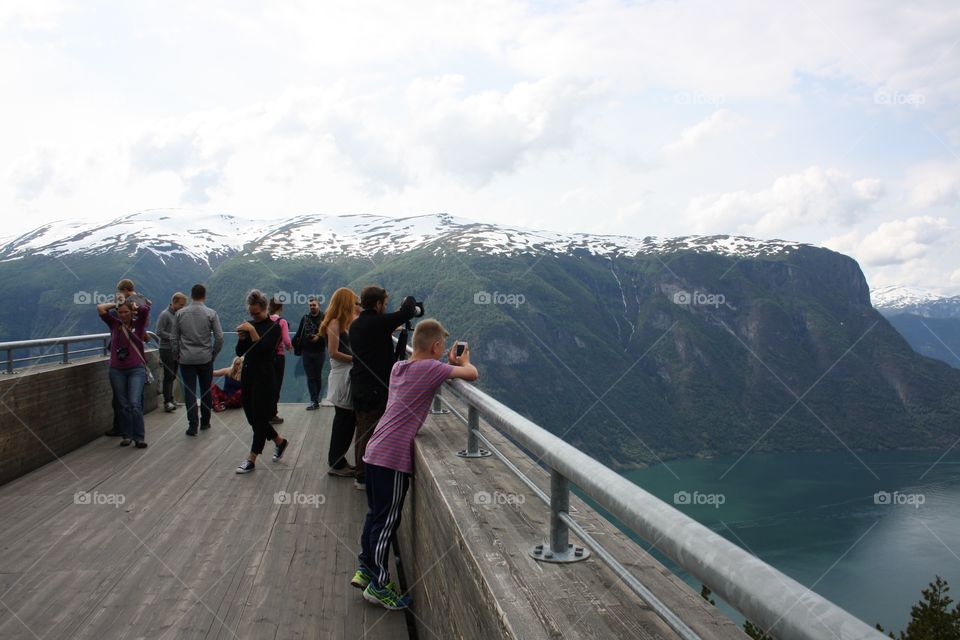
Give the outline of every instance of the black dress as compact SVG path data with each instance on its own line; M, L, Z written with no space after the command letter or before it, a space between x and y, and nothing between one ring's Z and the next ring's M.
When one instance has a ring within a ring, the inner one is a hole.
M262 454L266 440L274 440L278 436L269 421L274 417L276 380L273 366L274 356L281 337L280 326L267 318L256 322L250 321L261 339L254 343L247 335L241 334L236 347L236 354L244 358L241 379L242 398L244 413L254 433L251 453Z

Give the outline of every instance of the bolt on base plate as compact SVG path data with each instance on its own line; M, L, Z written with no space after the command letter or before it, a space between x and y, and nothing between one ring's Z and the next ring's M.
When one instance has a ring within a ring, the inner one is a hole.
M488 457L492 455L490 451L482 448L480 448L476 453L472 453L467 450L461 450L457 452L457 456L464 458L475 458Z
M556 553L551 550L549 543L543 543L535 546L529 551L529 555L538 561L554 563L568 563L581 561L589 558L591 554L590 550L584 547L568 544L568 549L566 552Z

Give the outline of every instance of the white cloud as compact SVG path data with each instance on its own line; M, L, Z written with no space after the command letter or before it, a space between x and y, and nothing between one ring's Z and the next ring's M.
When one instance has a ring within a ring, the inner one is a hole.
M763 237L808 225L821 226L850 226L874 200L880 197L882 185L878 179L863 179L851 181L850 176L838 170L812 166L802 172L778 177L770 187L756 192L738 191L692 198L687 208L686 217L698 232L711 233L735 232Z
M65 4L58 0L5 0L0 5L0 28L19 28L27 31L40 30L51 30L58 26L60 17L66 10Z
M946 218L927 216L915 216L910 218L893 220L882 223L873 230L863 236L858 230L824 241L824 245L855 257L864 265L877 267L900 265L928 257L932 247L949 242L949 233L953 231Z
M960 203L960 163L947 163L935 162L916 167L909 172L908 183L910 185L909 204L916 209L925 209L941 206L953 206Z
M117 214L138 209L196 203L240 215L277 216L313 211L409 214L445 210L482 220L522 223L567 230L677 235L695 232L734 232L815 241L843 236L853 227L872 230L898 214L943 217L956 226L960 167L945 161L947 141L960 141L960 46L960 6L953 0L775 3L691 1L681 3L592 0L564 3L504 0L414 0L404 3L292 0L282 3L120 3L107 10L100 4L13 0L0 3L0 117L0 209L15 212L11 225L31 225L55 217ZM943 255L940 274L917 266L929 256L908 262L918 273L941 279L960 267L960 257ZM894 264L868 268L895 277ZM749 120L750 141L735 140Z
M465 79L457 74L438 78L414 80L407 92L408 104L416 130L417 142L430 149L438 170L463 176L479 187L498 174L514 171L524 159L537 152L567 147L573 143L575 119L580 110L598 95L598 89L583 83L559 78L545 78L534 83L524 82L516 83L507 91L487 91L466 95L464 89Z
M881 180L873 178L865 178L856 181L851 185L856 196L862 200L867 201L872 201L879 200L886 192L885 187Z
M23 201L31 201L37 199L47 192L62 194L69 193L68 180L64 174L64 168L56 159L53 151L46 147L37 147L27 155L17 160L10 171L10 179L17 199Z
M708 139L724 132L739 129L747 124L747 120L725 109L718 109L705 119L690 127L683 130L680 135L679 139L664 146L662 150L668 154L678 154L692 150Z

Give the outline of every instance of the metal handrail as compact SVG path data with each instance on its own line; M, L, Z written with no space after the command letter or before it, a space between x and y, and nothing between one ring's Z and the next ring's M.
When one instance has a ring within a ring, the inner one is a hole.
M572 528L601 558L615 569L626 570L593 539L574 522L565 508L557 510L556 505L566 505L565 495L568 481L574 483L587 495L654 547L660 550L759 627L780 640L822 640L829 637L838 640L883 640L885 636L848 612L737 546L475 387L461 380L450 380L445 384L468 408L468 448L464 457L480 457L479 441L490 444L479 431L479 417L520 444L550 469L551 475L551 546L560 553L565 546L568 529ZM661 611L662 604L648 601L661 617L683 637L697 637L692 631L671 611ZM511 470L529 481L512 463ZM627 582L636 592L639 581ZM538 489L536 493L546 499L546 494Z
M69 364L69 356L94 351L102 351L103 356L108 354L108 342L111 337L111 333L100 333L75 336L65 336L61 337L0 342L0 351L5 351L6 373L10 374L15 373L14 363L41 359L59 356L62 364ZM62 351L59 355L51 352L38 355L13 358L14 350L41 347L54 347L62 345ZM87 348L71 352L69 346L76 343L93 341L100 340L104 343L102 348ZM158 335L151 331L147 331L147 341L159 341Z

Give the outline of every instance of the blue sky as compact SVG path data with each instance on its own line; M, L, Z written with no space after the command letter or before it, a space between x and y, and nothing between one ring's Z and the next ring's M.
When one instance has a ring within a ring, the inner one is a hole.
M858 258L872 286L904 284L960 293L960 45L960 5L954 2L649 2L282 2L65 2L8 0L0 3L0 135L0 202L7 236L56 218L109 218L148 208L182 207L261 218L313 213L374 213L399 216L445 211L471 219L557 230L666 236L725 232L823 244Z

